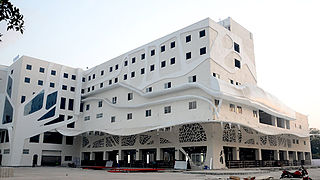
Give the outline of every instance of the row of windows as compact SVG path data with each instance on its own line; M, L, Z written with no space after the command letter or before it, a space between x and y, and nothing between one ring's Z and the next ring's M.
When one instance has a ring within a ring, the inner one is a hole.
M28 77L25 77L24 83L25 82L26 83L30 83L31 81L32 80ZM38 80L38 83L36 83L40 86L43 86L43 80ZM50 82L49 86L53 88L55 87L55 83L51 82ZM67 85L62 85L62 90L67 90ZM71 86L70 89L71 92L75 92L75 87Z
M58 144L62 144L62 141L63 137L60 133L56 132L45 132L43 138L43 143ZM32 137L30 137L29 142L32 143L39 143L40 141L40 134L39 134ZM66 137L65 140L66 140L65 143L67 145L73 145L73 140L74 140L73 136L64 136Z
M44 73L45 72L45 68L41 67L40 66L39 71L40 73ZM28 64L26 66L27 71L28 70L32 70L32 65ZM51 70L51 75L55 76L56 74L56 70ZM76 80L76 75L71 75L71 79L74 80ZM68 78L68 73L64 73L63 76L64 78Z
M60 104L60 109L66 109L66 103L67 99L65 97L61 97ZM69 99L68 102L68 110L69 110L73 111L74 107L74 99Z

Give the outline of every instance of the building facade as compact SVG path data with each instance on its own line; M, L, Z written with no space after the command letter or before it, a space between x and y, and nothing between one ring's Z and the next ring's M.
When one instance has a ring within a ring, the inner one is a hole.
M289 108L272 95L257 86L256 72L252 34L232 19L228 18L217 23L208 18L96 66L88 70L73 68L25 56L18 59L10 66L0 66L0 112L2 119L0 138L1 162L4 166L61 165L74 162L84 165L103 165L105 161L110 160L123 166L138 167L145 167L154 162L159 166L172 168L175 160L189 160L192 167L201 167L215 168L236 167L245 162L250 166L266 166L280 164L308 163L311 157L307 117Z

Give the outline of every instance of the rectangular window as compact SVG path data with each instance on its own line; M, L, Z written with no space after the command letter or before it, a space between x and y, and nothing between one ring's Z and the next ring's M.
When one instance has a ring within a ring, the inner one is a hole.
M199 32L199 38L206 36L205 35L205 30L203 30Z
M190 42L191 40L191 35L187 35L189 36L186 36L186 43Z
M151 115L151 109L147 110L146 111L146 117L150 117Z
M57 132L44 132L43 143L58 144L62 144L63 135Z
M191 52L187 52L186 55L186 60L191 59Z
M88 76L88 81L92 80L91 79L91 76Z
M104 87L103 86L103 83L100 83L100 88Z
M61 96L60 105L60 109L65 109L66 102L66 98L62 97Z
M172 65L175 64L175 57L172 57L170 60L170 64Z
M117 102L117 97L113 97L112 100L112 104L116 104ZM128 97L129 99L129 96Z
M89 91L91 90L89 86L87 89L87 92L91 92Z
M73 145L73 136L66 136L66 145Z
M202 55L206 54L206 47L202 47L201 49L200 47L200 55Z
M21 103L25 102L26 96L21 96Z
M124 74L123 79L123 80L127 80L127 74Z
M43 81L42 80L38 80L38 85L42 86L43 85Z
M62 85L62 90L67 90L67 86L66 85Z
M27 70L31 70L32 69L32 65L27 64L26 67Z
M73 122L68 124L67 123L67 128L75 128L75 122Z
M124 61L124 66L127 66L128 65L128 61L126 61L128 60Z
M155 55L155 49L151 50L151 54L150 52L151 56L153 56Z
M116 119L116 117L115 116L111 116L111 123L114 123Z
M102 118L103 117L103 113L98 113L97 115L96 113L96 118Z
M119 65L117 63L115 66L115 70L118 70Z
M104 74L104 70L100 70L102 71L100 73L102 77Z
M234 104L230 104L229 106L229 110L233 112L235 112L235 105Z
M212 77L215 77L219 79L220 79L220 75L216 73L211 74L214 76Z
M10 154L10 149L4 149L4 154Z
M113 84L112 83L112 80L109 80L109 85Z
M165 67L166 65L166 61L162 61L161 64L161 68Z
M133 65L136 61L136 58L134 57L131 59Z
M65 156L65 160L63 161L72 161L72 156Z
M40 67L39 70L39 72L44 73L45 69L42 67Z
M241 62L239 60L235 59L234 58L235 66L236 67L240 69L241 67Z
M220 101L216 99L213 101L215 102L215 106L218 107L220 103Z
M113 66L109 67L109 72L112 72L113 71L113 67L111 67Z
M148 87L147 89L146 87L146 91L147 93L152 92L152 87Z
M197 102L195 101L191 101L193 102L189 102L189 109L196 109L197 107Z
M68 110L73 110L74 104L74 99L69 99L68 108Z
M51 82L50 83L50 87L54 88L55 87L55 83Z
M102 101L102 100L98 102L98 107L102 107L103 102Z
M237 106L237 113L242 114L242 107L241 106Z
M55 76L56 75L56 71L55 70L51 70L51 75Z
M171 82L168 82L164 84L164 89L168 89L171 88Z
M286 129L290 129L290 121L288 120L286 120Z
M128 113L127 116L127 120L131 120L132 118L132 113Z
M234 82L231 78L230 80L230 83L233 84L234 84Z
M161 46L161 52L164 52L165 50L165 45Z
M192 76L190 76L188 77L188 81L189 83L194 82L196 82L196 75Z
M84 119L84 121L86 121L90 120L90 116L85 116Z
M72 75L71 78L72 80L76 80L76 75Z
M86 111L90 110L90 104L87 104L86 107Z
M63 76L64 78L68 78L68 74L66 73L64 73Z
M238 45L235 41L234 43L234 50L239 53L240 53L240 48L239 43Z
M83 77L82 80L82 82L85 82L85 77Z
M93 74L92 77L92 79L95 79L95 74Z
M151 65L150 66L150 71L154 71L155 67L155 65L153 64Z
M73 92L75 92L75 87L70 87L70 91Z
M165 106L164 109L164 114L172 113L171 112L171 106Z
M175 47L175 41L174 41L170 43L170 47L173 48Z
M144 74L145 72L145 68L141 68L141 74Z
M32 143L39 143L40 135L36 135L32 137L31 136L29 142Z
M25 76L24 82L26 83L30 83L30 78L26 77Z
M132 100L133 98L133 93L128 93L128 101Z
M23 149L23 154L29 154L29 149Z
M114 81L114 83L117 83L118 82L118 78L115 78Z
M69 120L73 118L73 116L67 116L67 120Z
M143 54L145 53L141 54L141 60L145 59L145 54Z
M256 110L253 110L253 117L257 118L258 116L258 114Z
M133 72L135 71L131 72L131 78L134 78L135 76L135 72Z

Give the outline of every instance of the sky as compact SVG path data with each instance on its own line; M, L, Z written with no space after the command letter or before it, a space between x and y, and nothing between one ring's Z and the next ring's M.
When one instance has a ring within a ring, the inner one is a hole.
M320 1L316 0L227 0L163 0L159 1L151 0L61 0L30 0L26 1L10 0L14 5L20 8L25 20L25 31L23 35L16 32L6 32L4 23L0 23L0 32L4 34L0 47L0 64L7 65L12 64L12 59L18 55L25 55L73 67L86 68L95 66L129 51L208 17L217 22L228 17L232 18L253 33L258 84L262 88L277 97L291 108L308 116L310 127L320 128L320 78L319 72L320 68L319 50L320 46Z

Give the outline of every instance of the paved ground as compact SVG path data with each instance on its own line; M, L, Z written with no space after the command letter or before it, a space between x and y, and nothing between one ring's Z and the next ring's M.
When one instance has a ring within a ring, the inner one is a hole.
M262 179L264 177L275 177L275 179L279 179L282 171L275 171L271 172L266 170L261 171L257 170L221 170L199 171L194 172L199 174L190 174L190 172L172 172L150 173L110 173L104 170L85 170L78 168L49 167L39 167L35 168L27 167L21 167L19 168L14 168L14 177L8 178L4 178L10 180L19 180L24 179L29 180L66 180L64 179L73 180L100 180L104 179L113 180L169 180L207 180L226 179L231 175L224 175L225 173L232 172L239 172L239 174L246 172L255 173L248 175L236 175L242 177L254 176L258 179ZM320 169L319 168L315 169L308 169L310 176L315 180L320 180ZM210 173L208 174L200 174L201 173Z

